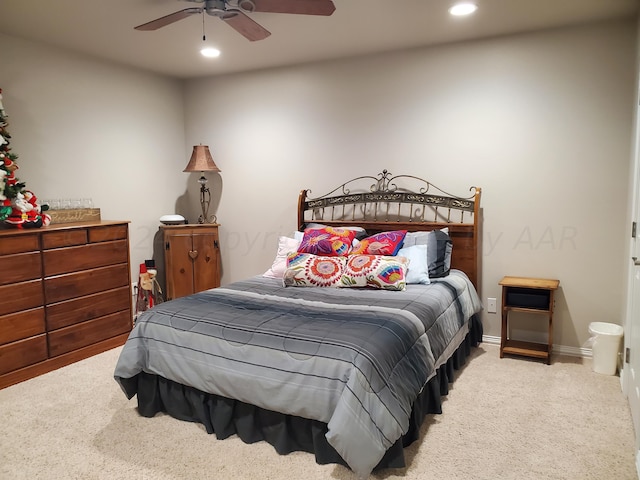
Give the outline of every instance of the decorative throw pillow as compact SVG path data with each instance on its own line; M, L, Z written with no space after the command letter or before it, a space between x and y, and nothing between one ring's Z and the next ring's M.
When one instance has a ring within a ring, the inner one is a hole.
M416 232L408 232L405 236L402 247L409 247L415 245L427 245L429 233L429 231L420 231Z
M441 230L436 230L431 232L428 238L427 251L427 255L429 266L429 278L437 278L449 275L451 266L451 259L453 243L449 235Z
M264 277L275 278L282 278L287 267L287 257L289 253L297 251L300 241L295 239L284 236L280 236L279 239L277 253L270 269L263 274Z
M289 254L287 258L287 267L283 276L283 285L301 287L305 286L326 287L333 287L340 286L341 278L343 273L345 261L344 257L319 256L306 253L294 253Z
M430 284L428 262L428 245L414 245L409 247L403 247L398 251L397 256L407 258L409 261L406 279L406 284Z
M383 255L394 256L401 247L407 231L405 230L382 232L363 239L355 245L350 254Z
M360 255L358 254L349 256L346 262L341 280L341 287L368 287L391 290L405 290L406 286L407 259L403 257L395 257L375 255Z
M407 247L415 245L427 245L427 259L429 267L429 277L434 278L443 277L448 275L450 271L451 259L453 243L448 234L449 230L446 227L442 229L426 232L408 232L404 240L403 247Z
M303 237L298 250L299 253L308 253L316 255L333 256L347 256L350 250L352 242L355 236L354 232L348 229L329 227L315 229L305 229Z
M365 229L361 227L357 226L353 226L349 225L350 226L345 226L339 227L348 230L353 231L356 239L362 239L367 237L367 233ZM322 228L326 228L327 225L319 223L310 222L306 224L306 228L311 228L315 229Z

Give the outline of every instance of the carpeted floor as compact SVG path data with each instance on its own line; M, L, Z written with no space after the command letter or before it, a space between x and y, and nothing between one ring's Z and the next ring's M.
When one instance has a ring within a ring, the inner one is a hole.
M444 414L428 416L423 426L421 439L406 450L409 467L402 470L386 470L374 474L372 478L418 480L492 479L636 480L634 435L628 405L620 390L619 377L593 374L589 360L555 356L551 367L536 361L514 358L499 359L498 346L483 344L477 349L454 383L443 405ZM345 468L333 465L318 466L310 454L302 453L280 456L265 442L246 446L236 436L221 442L198 425L179 421L165 415L149 419L137 416L135 399L128 401L111 376L120 348L105 353L0 391L0 480L34 479L142 479L146 480L201 479L302 479L307 480L326 479L353 480L357 477Z

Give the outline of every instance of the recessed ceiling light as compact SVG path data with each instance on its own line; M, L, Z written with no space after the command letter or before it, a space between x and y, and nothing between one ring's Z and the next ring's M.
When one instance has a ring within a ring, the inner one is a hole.
M458 3L452 6L449 10L449 14L456 16L462 16L469 15L475 12L478 7L474 3L466 2Z
M211 58L219 57L221 53L218 49L211 47L203 47L200 51L201 54L206 57Z

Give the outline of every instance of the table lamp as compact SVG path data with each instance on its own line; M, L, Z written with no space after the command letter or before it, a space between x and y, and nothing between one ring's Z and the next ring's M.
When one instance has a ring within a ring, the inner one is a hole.
M201 176L198 181L200 185L200 201L202 212L198 219L198 223L217 223L217 219L215 215L209 216L208 212L211 199L211 194L209 189L206 185L208 181L203 172L221 172L214 162L208 146L204 145L198 145L193 147L193 151L189 162L183 172L201 172Z

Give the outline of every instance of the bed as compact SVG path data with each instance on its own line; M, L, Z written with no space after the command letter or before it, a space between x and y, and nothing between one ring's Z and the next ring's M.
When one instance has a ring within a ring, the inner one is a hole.
M120 355L114 375L128 399L137 395L139 414L149 418L162 411L178 419L197 422L221 439L236 434L245 442L268 441L281 455L294 451L312 452L319 464L336 463L347 466L363 478L376 469L405 467L403 448L416 440L424 416L441 412L441 398L471 351L482 339L481 304L476 291L479 275L480 188L472 187L470 197L456 197L413 175L393 175L386 170L375 176L362 176L344 183L327 194L313 198L309 189L299 194L296 235L280 238L276 260L265 274L158 305L139 317Z

